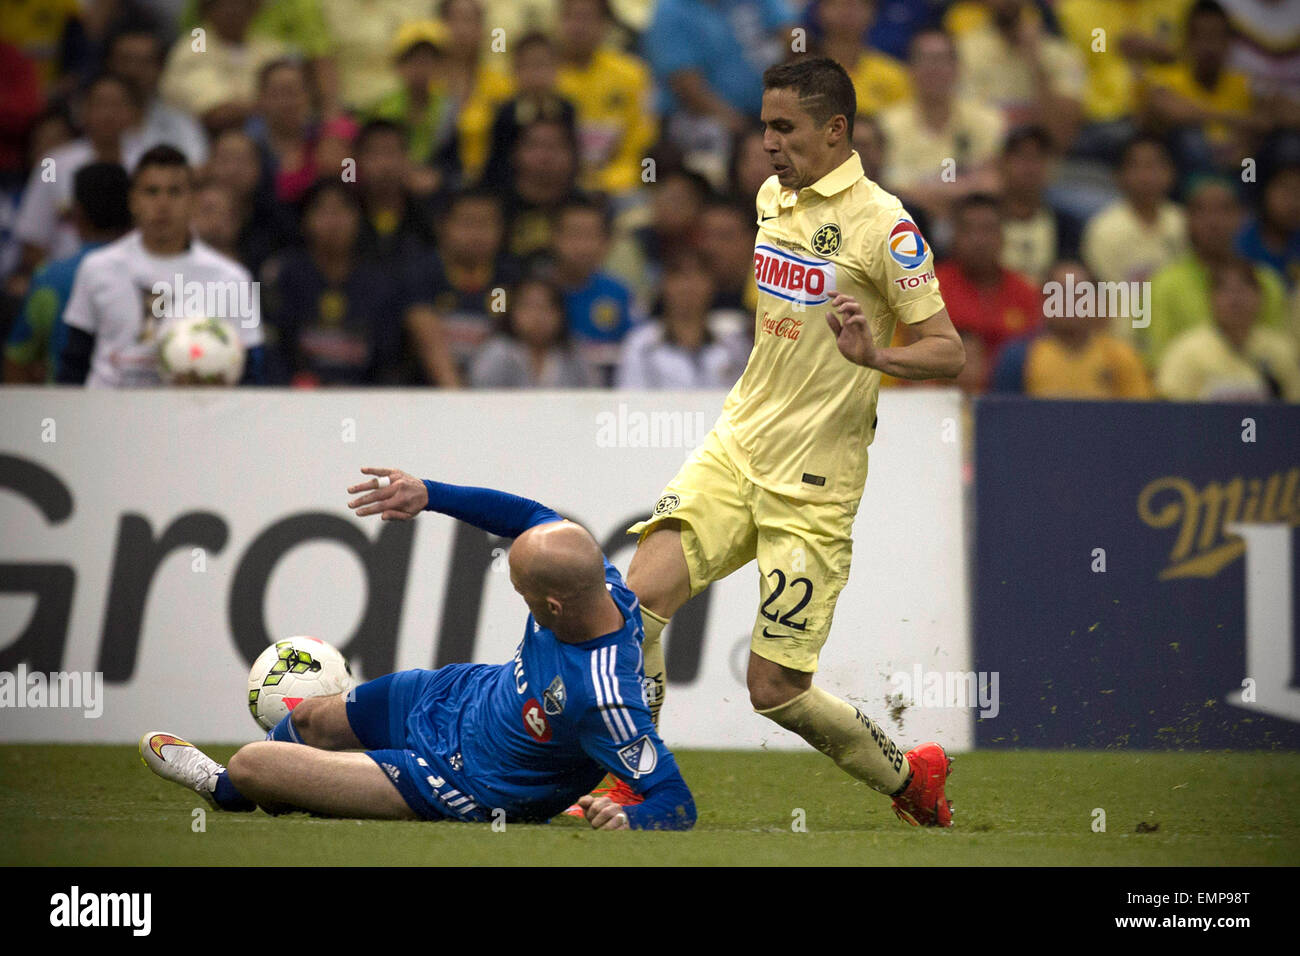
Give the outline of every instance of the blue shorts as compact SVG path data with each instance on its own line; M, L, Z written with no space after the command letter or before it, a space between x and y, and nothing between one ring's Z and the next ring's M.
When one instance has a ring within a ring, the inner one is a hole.
M454 712L458 709L454 700L441 693L454 690L454 673L450 667L435 671L418 669L393 673L359 685L344 706L351 728L369 756L382 768L408 805L424 820L448 819L471 821L485 821L491 819L488 811L478 805L454 780L452 756L435 747L412 749L407 720L417 706L445 707Z

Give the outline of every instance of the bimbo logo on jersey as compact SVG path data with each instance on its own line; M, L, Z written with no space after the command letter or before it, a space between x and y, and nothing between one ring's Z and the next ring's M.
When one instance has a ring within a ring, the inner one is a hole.
M759 290L786 300L807 305L819 305L829 301L829 293L835 286L835 265L828 261L796 256L767 244L755 246L755 275Z

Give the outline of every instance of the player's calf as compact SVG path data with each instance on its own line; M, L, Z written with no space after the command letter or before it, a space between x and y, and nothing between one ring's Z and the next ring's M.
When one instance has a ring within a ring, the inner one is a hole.
M298 743L325 750L344 750L361 749L363 745L357 738L348 719L346 694L304 699L268 733L267 740L289 743Z

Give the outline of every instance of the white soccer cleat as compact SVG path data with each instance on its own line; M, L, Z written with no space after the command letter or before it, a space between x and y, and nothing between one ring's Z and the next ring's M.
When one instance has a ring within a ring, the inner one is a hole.
M196 792L215 808L219 809L214 796L214 792L218 777L226 768L183 739L169 733L155 731L144 734L139 743L139 750L143 763L156 774Z

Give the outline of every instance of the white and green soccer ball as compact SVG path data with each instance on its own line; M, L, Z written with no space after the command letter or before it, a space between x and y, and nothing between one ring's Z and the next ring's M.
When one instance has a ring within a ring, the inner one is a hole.
M347 662L339 651L329 644L314 637L294 636L269 645L258 657L250 669L248 681L248 707L254 718L264 729L270 730L304 700L311 697L336 695L351 690L356 684Z
M245 363L245 350L233 324L221 318L184 318L169 324L164 330L160 339L158 356L160 376L167 385L236 385L242 377Z

